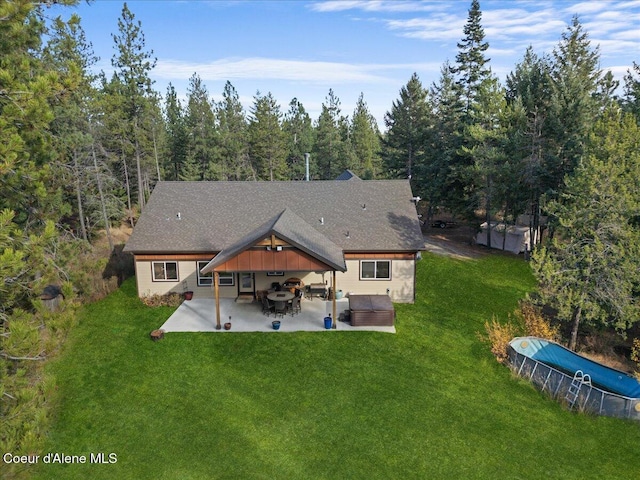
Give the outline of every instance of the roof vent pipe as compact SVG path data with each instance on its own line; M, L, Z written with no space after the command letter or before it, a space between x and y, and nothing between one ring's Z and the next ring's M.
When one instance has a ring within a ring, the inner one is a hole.
M310 154L308 153L306 153L304 154L305 158L305 181L309 181L310 180L309 176L309 160Z

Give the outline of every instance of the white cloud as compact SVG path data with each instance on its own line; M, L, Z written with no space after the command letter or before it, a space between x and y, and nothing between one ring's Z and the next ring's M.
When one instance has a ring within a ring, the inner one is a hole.
M435 14L427 18L414 18L406 20L389 20L386 22L388 29L400 31L401 36L426 40L439 40L443 41L450 40L457 40L461 38L464 25L466 20L460 16L441 14Z
M613 40L605 39L592 39L592 45L594 47L599 45L601 57L605 58L619 54L625 54L631 51L638 51L638 42L636 41Z
M632 42L635 42L633 46L634 46L636 50L640 50L639 44L640 42L640 30L636 29L629 29L631 30L622 31L611 35L611 38L615 40L628 40Z
M555 35L560 31L566 27L566 22L559 20L553 11L548 9L533 11L529 11L522 9L498 9L483 13L483 26L485 31L486 37L494 40L498 39L515 41L519 41L525 36L535 38L552 34Z
M564 9L565 12L572 15L576 14L580 16L609 10L613 7L615 8L614 4L609 1L599 1L591 0L589 1L574 3Z
M315 11L320 12L338 12L350 10L360 10L368 12L404 12L427 11L440 10L447 5L435 3L428 3L417 1L399 1L367 0L369 1L359 0L328 0L326 1L318 2L311 4L310 8Z
M631 66L628 66L612 66L604 68L603 67L603 71L611 71L615 78L620 81L621 85L624 85L624 78L630 70L632 70Z
M487 55L491 58L498 57L511 57L515 55L519 55L522 51L518 48L514 48L510 49L504 48L495 48L490 46L487 51Z
M291 60L257 57L252 58L230 58L204 63L198 63L167 59L159 59L153 73L155 77L169 79L188 79L195 72L204 80L265 79L275 79L289 81L321 84L326 83L336 84L343 83L396 83L395 79L386 77L385 72L393 70L418 70L434 67L429 64L354 64L334 62Z

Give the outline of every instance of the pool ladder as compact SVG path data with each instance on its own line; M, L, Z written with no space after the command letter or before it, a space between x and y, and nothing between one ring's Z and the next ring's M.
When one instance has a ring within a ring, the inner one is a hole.
M582 386L586 385L590 387L592 386L591 382L591 378L589 374L584 374L581 370L577 370L574 375L573 379L565 397L567 403L570 410L574 407L580 392Z

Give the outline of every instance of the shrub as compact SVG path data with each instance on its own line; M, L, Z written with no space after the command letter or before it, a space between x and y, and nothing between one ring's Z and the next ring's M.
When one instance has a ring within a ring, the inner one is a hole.
M636 370L634 376L640 381L640 338L635 338L633 341L633 345L631 355L631 360L636 363Z
M512 322L500 323L494 315L491 321L484 324L487 337L481 337L481 340L488 341L491 346L491 351L499 362L505 364L508 359L508 350L507 350L509 343L514 337L518 336L518 329Z
M156 294L142 297L141 299L144 304L150 307L161 307L159 306L178 307L182 303L183 299L182 295L175 293L171 293L163 295Z
M522 319L526 335L533 336L557 342L560 338L560 334L558 326L552 326L548 320L543 315L540 308L528 301L524 300L520 302L519 308L516 313L517 316Z

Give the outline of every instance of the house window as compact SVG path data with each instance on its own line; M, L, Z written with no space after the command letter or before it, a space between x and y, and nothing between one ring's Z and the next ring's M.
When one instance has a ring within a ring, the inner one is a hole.
M391 280L391 260L380 260L366 261L362 260L360 264L360 280Z
M219 275L219 285L222 286L233 286L235 283L235 277L234 273L226 272L220 272Z
M207 261L197 261L197 282L198 286L211 286L213 282L213 271L203 274L201 273L201 269L205 267L209 262Z
M177 262L152 262L152 269L153 281L178 281L178 266Z

